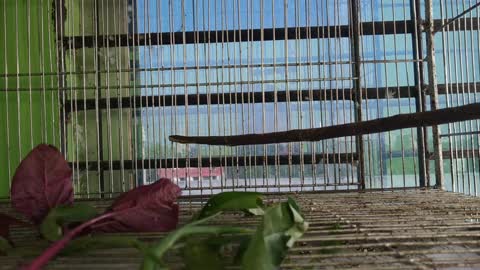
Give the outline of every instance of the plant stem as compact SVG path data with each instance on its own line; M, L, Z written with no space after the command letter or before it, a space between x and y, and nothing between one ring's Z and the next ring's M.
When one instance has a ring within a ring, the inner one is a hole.
M72 230L66 233L63 238L55 242L33 261L28 265L21 269L25 270L36 270L40 269L45 265L61 251L68 243L85 229L100 221L110 218L116 215L116 212L109 212L87 221L76 227Z

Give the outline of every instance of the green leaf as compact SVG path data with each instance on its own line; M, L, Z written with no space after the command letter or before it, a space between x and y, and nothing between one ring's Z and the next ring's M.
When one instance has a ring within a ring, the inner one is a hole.
M201 219L215 214L222 211L230 211L241 210L256 215L263 215L263 202L261 193L253 192L224 192L215 195L210 198L199 214L195 219Z
M77 254L82 253L86 253L93 250L115 248L128 248L133 247L137 248L141 250L145 245L135 237L119 236L93 236L89 235L72 240L68 245L61 253L63 255Z
M244 242L248 243L251 237L251 234L229 234L231 235L206 236L208 237L200 236L191 236L185 242L182 249L183 259L186 265L185 269L192 270L190 269L207 270L222 270L227 268L228 266L239 265L239 260L235 261L235 254L238 254L239 246Z
M51 243L45 240L37 240L39 241L35 241L35 243L31 243L27 246L16 246L8 251L8 255L10 256L25 257L35 257L39 255L40 253L51 245Z
M61 238L63 230L62 231L63 226L70 223L79 222L83 222L93 218L98 215L96 209L91 206L87 204L75 204L73 205L64 205L56 207L50 210L49 214L47 216L43 221L40 227L41 234L48 240L55 241Z
M237 252L237 253L234 258L234 264L237 265L241 265L243 257L243 256L245 253L245 252L249 246L250 242L252 238L252 235L245 235L243 238L238 241L239 242L239 246Z
M209 226L201 225L212 219L216 217L220 213L210 216L206 218L192 222L170 233L160 241L147 250L144 261L143 265L144 269L150 269L152 258L157 264L162 265L162 258L167 251L174 246L176 242L183 238L187 236L194 235L208 235L215 234L213 235L228 234L247 233L252 231L247 229L243 228L228 226Z
M186 241L186 245L183 249L183 260L186 266L186 269L209 270L221 270L225 269L225 262L222 258L220 252L221 245L215 243L209 239L205 239L201 240L194 238Z
M269 270L278 269L286 255L289 248L293 246L294 242L300 238L308 228L308 224L304 219L299 210L299 207L293 199L289 198L288 202L283 202L277 205L271 207L266 210L261 223L257 229L243 255L242 264L242 269L249 270Z

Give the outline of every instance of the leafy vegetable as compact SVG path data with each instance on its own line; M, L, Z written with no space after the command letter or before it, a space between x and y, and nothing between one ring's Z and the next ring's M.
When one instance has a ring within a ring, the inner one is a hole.
M167 179L162 179L150 185L142 186L134 189L120 196L105 213L99 216L85 222L64 234L63 238L55 242L30 264L25 268L30 270L39 269L58 254L71 240L79 235L85 230L95 228L102 231L131 231L135 232L150 231L165 231L173 228L177 225L178 219L178 205L174 204L176 199L180 194L180 188ZM69 218L82 218L89 214L89 211L80 211L76 212L71 210L70 214L75 213ZM55 225L50 225L48 230L54 230ZM55 237L55 233L49 236Z
M201 219L215 214L221 211L232 210L244 210L256 215L263 214L263 207L262 194L255 192L225 192L214 195L210 198L199 214L195 219Z
M221 270L225 269L225 261L222 257L220 253L221 244L210 241L210 239L197 239L193 238L186 241L186 244L183 250L184 261L187 269L206 270Z
M96 209L89 205L85 204L74 204L76 205L63 206L59 206L51 210L40 226L40 230L42 234L47 240L54 241L60 239L62 235L63 231L63 227L67 224L77 222L83 222L93 218L98 215Z
M176 242L188 236L183 247L183 253L186 269L224 269L227 265L223 254L225 246L235 243L237 254L234 258L233 263L242 265L242 269L252 270L256 269L269 270L278 269L284 258L289 248L293 246L294 242L301 237L308 227L308 223L304 219L296 202L291 198L287 201L271 207L267 209L261 223L253 235L246 234L249 230L235 227L209 226L203 224L219 215L223 209L232 210L245 209L242 204L234 203L234 197L241 198L241 192L235 193L228 193L222 196L218 195L210 200L216 203L207 205L200 211L207 217L194 221L171 233L147 251L142 266L142 270L150 270L166 266L162 260L168 249L172 248ZM252 196L256 206L260 205L257 199L259 194L250 194L245 195L248 207L252 207ZM204 237L199 239L196 235L203 235Z
M190 223L180 228L169 234L159 242L150 248L147 253L145 257L144 261L142 265L142 269L152 269L152 263L154 262L158 265L163 265L162 257L177 241L187 236L192 235L196 235L200 234L207 235L211 234L215 235L237 233L246 233L250 230L243 228L228 226L209 226L201 225L212 219L216 217L219 213L217 215L213 215L209 217L199 220Z
M139 248L143 248L144 244L135 237L117 236L93 236L89 235L82 237L78 238L71 241L68 245L61 253L63 255L77 254L81 253L85 253L94 249L122 248L127 248L132 247Z
M10 237L10 226L13 225L25 226L29 226L31 225L18 219L2 213L0 213L0 237L6 240L10 247L12 244Z
M304 219L300 212L298 206L293 199L289 198L288 202L283 202L267 209L263 218L262 222L257 229L250 242L248 247L243 255L242 264L244 270L269 270L278 269L286 254L289 248L293 246L294 242L301 237L308 227L308 223Z
M183 260L186 266L186 269L206 270L225 269L230 265L239 264L235 262L235 254L240 253L239 242L241 247L243 242L248 243L251 237L251 234L233 234L203 237L205 236L192 236L187 239L182 250Z
M70 204L73 202L72 171L61 153L53 146L44 144L40 144L29 153L26 158L22 161L17 169L13 178L11 190L11 201L14 208L18 211L22 213L35 223L39 224L48 213L50 209L60 205Z
M110 232L158 232L169 231L176 228L178 221L179 208L175 202L177 198L181 193L180 188L168 179L163 178L152 184L143 186L134 189L121 195L112 205L107 212L111 212L116 213L112 220L107 223L95 226L95 231Z
M63 237L63 238L55 242L48 248L38 257L29 265L22 269L26 270L35 270L40 269L59 253L72 239L78 235L84 230L96 223L112 217L116 213L107 213L102 215L88 221L82 224L67 232Z

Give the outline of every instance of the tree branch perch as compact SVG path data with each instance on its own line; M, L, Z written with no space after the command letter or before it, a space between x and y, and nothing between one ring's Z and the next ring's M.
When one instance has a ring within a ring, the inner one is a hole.
M469 120L480 119L480 103L475 103L467 105L425 112L403 114L372 120L311 129L301 129L279 132L259 134L253 134L229 136L197 136L199 137L173 135L169 137L170 141L185 144L227 145L232 146L283 143L305 141L318 141L327 139L376 133L421 126L431 126Z

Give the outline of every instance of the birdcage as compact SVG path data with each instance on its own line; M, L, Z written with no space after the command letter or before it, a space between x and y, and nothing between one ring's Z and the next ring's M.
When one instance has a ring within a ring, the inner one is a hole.
M9 201L10 183L20 162L37 144L46 143L57 146L72 169L75 198L103 209L119 194L165 177L170 179L182 189L180 203L180 223L184 223L212 195L227 191L254 191L263 193L267 201L283 200L290 196L296 199L310 225L308 230L289 251L281 269L480 269L480 200L478 196L480 181L480 11L476 0L82 0L2 0L0 6L0 195L3 199L2 212L13 213ZM112 248L92 252L87 255L59 256L47 266L51 269L137 269L142 259L130 248ZM36 230L14 227L12 239L21 247L37 247ZM1 268L10 269L32 256L14 255L0 256ZM254 224L255 217L240 218L234 215L221 220L222 224ZM141 238L155 240L165 237L163 233L138 233ZM172 255L172 261L182 265L182 259Z

